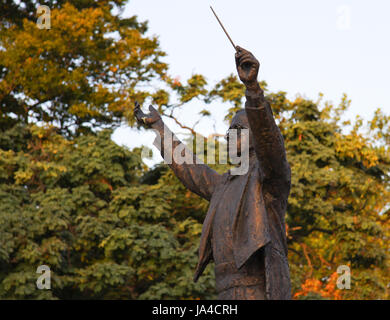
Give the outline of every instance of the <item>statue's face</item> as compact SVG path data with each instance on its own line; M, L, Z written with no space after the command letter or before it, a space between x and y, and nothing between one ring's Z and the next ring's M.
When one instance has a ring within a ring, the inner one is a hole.
M232 120L229 128L227 133L225 137L228 143L228 152L229 150L229 138L231 138L232 133L231 129L236 129L237 135L237 139L236 150L238 157L241 153L241 148L245 142L249 144L249 148L251 148L251 135L250 130L249 133L249 141L245 141L245 135L241 135L241 130L243 129L247 129L249 130L249 125L247 117L245 111L241 111L234 116Z

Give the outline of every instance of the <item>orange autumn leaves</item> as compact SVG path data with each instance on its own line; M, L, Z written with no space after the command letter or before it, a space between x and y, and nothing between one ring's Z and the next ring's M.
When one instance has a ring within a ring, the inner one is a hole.
M319 280L315 278L311 278L307 279L301 286L301 290L297 291L294 295L294 299L299 299L303 296L308 296L309 293L315 294L320 296L325 299L338 300L343 300L343 291L337 288L337 280L340 275L336 271L324 282Z

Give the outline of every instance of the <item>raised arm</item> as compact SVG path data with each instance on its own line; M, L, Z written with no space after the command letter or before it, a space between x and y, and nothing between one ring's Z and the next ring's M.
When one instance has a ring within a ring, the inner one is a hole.
M237 52L235 56L237 69L240 79L246 87L246 99L245 108L252 136L253 145L263 174L265 179L281 179L290 182L290 168L286 158L286 153L283 138L273 116L271 108L268 102L265 98L263 92L258 83L257 78L259 67L259 62L250 52L237 46Z
M154 144L160 151L163 158L186 188L204 198L210 200L216 186L219 182L222 176L200 161L185 145L180 142L163 122L160 115L153 106L149 107L150 114L144 114L140 108L140 106L136 101L134 112L137 122L147 128L151 128L155 130L157 134ZM177 161L179 157L183 161Z

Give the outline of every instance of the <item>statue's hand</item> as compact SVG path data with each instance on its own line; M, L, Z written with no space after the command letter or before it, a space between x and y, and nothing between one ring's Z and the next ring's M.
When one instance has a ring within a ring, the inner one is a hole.
M235 55L236 66L240 80L248 87L257 86L257 78L260 64L258 60L256 59L252 53L238 46L237 47L237 51Z
M145 114L141 109L139 104L136 100L134 111L134 115L138 123L139 124L146 127L150 127L153 124L160 120L162 120L160 115L156 109L151 105L149 107L150 114Z

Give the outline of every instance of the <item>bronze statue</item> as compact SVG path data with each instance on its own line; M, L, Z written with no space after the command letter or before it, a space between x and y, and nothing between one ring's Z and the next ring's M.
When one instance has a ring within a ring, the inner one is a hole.
M259 62L250 52L237 46L235 55L236 65L239 77L246 87L246 98L245 109L239 111L232 119L230 129L250 128L249 147L249 171L243 175L232 175L230 170L221 176L205 164L194 163L190 164L185 163L179 164L174 161L169 165L184 185L193 192L210 201L209 208L203 226L199 250L199 258L194 277L195 282L212 259L215 263L216 287L219 299L291 299L291 290L287 252L285 221L285 214L291 182L291 170L286 158L283 138L275 122L272 111L257 81ZM138 122L159 132L161 137L169 130L164 124L158 112L150 105L150 114L144 114L136 102L135 115ZM164 158L173 150L165 150L162 146L160 152ZM177 141L172 144L172 149L182 142Z

